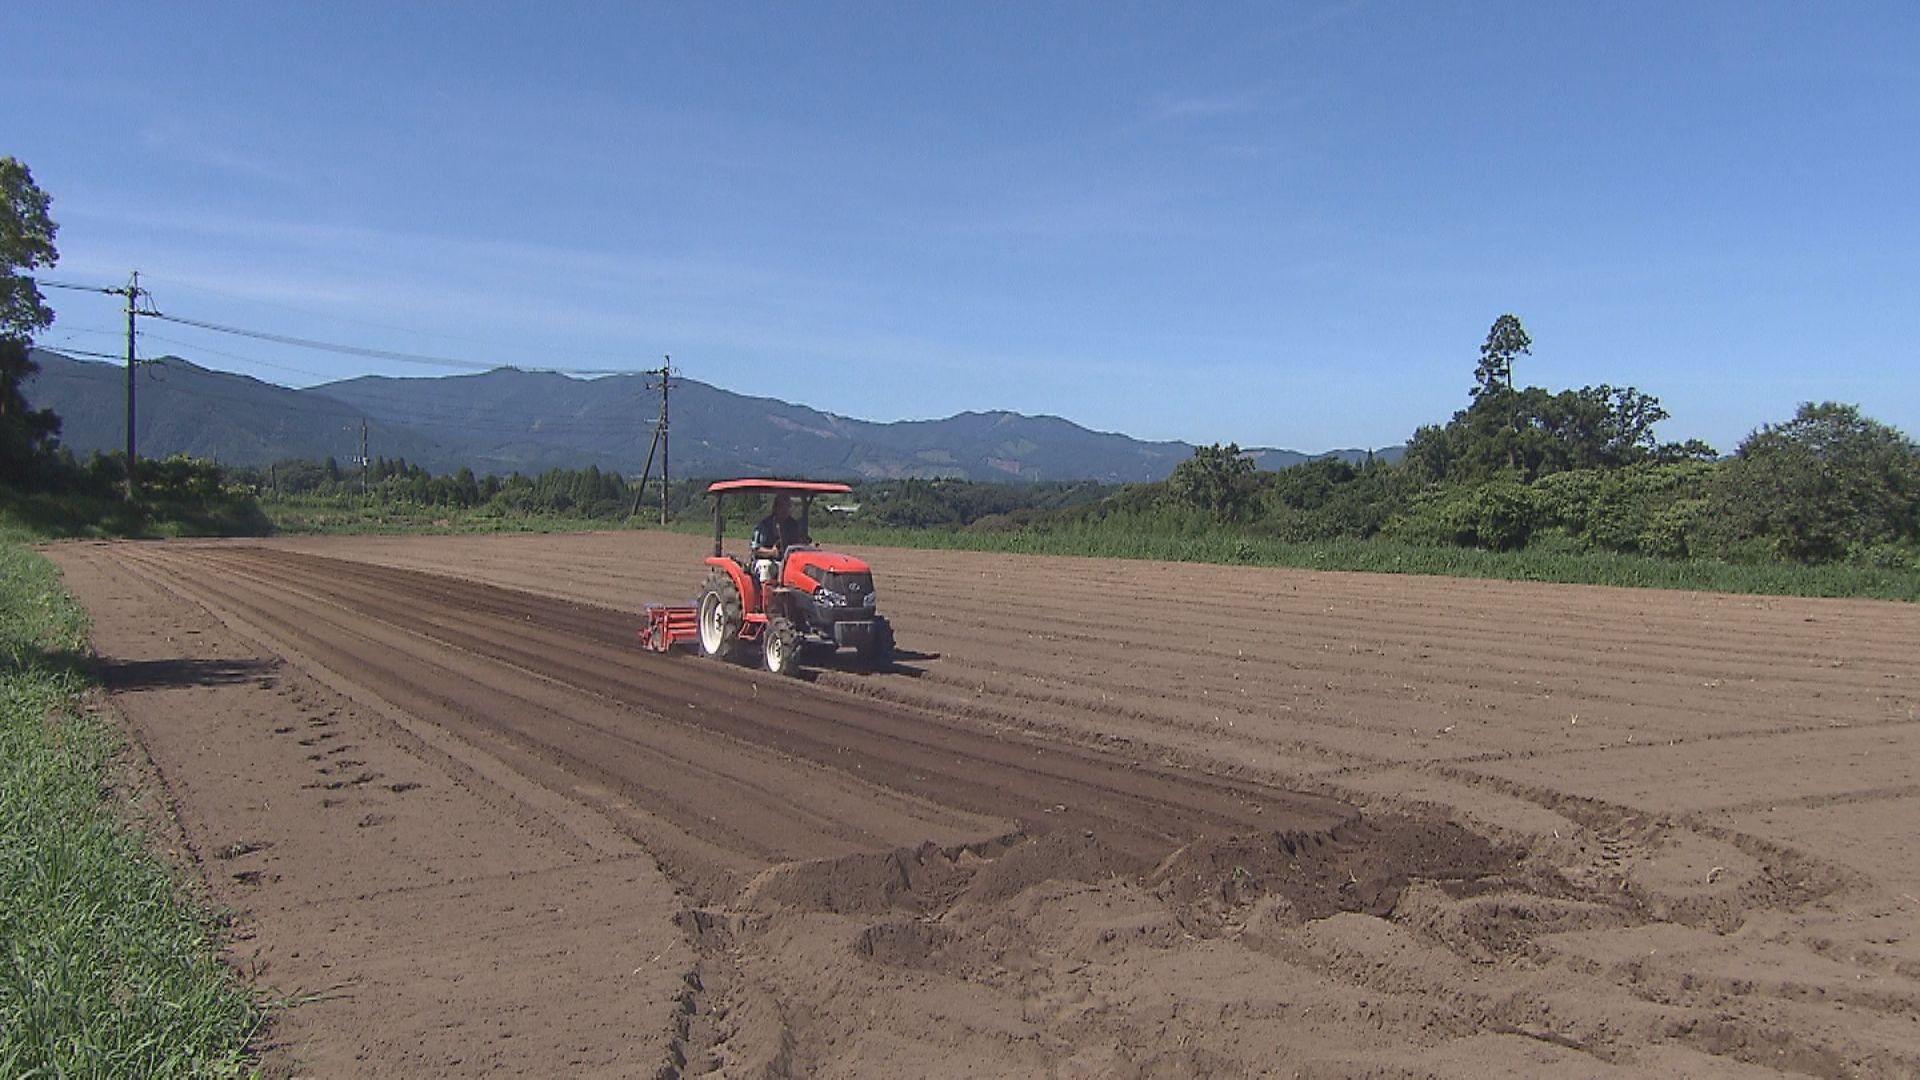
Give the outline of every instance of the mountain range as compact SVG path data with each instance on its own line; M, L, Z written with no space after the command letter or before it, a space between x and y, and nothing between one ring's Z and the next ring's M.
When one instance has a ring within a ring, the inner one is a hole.
M639 374L583 378L502 368L478 374L420 378L365 376L296 390L167 355L137 368L137 439L142 455L187 454L245 466L288 460L357 460L364 429L370 456L402 458L436 472L525 473L590 465L637 474L646 460L659 400L658 386ZM784 475L855 479L941 476L980 480L1091 480L1116 483L1162 480L1194 446L1090 430L1059 417L1001 411L960 413L943 419L885 422L853 419L771 398L744 395L691 379L675 378L671 399L672 467L675 476ZM80 455L124 446L124 367L35 349L42 371L24 386L30 404L54 409L63 419L62 444ZM1284 468L1320 456L1269 447L1247 451L1262 469ZM1340 450L1331 454L1355 462L1368 456L1365 450ZM1388 460L1398 459L1400 447L1378 451Z

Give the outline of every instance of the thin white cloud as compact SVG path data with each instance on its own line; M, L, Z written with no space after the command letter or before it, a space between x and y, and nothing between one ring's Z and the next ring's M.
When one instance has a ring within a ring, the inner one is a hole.
M1163 96L1153 101L1147 110L1145 118L1149 123L1171 123L1184 121L1203 120L1254 113L1263 110L1259 97L1251 92L1219 95L1196 95L1173 97Z
M298 182L298 176L292 170L279 166L263 155L233 148L233 140L210 135L177 122L151 122L141 129L141 142L151 150L185 162L276 184L290 185Z

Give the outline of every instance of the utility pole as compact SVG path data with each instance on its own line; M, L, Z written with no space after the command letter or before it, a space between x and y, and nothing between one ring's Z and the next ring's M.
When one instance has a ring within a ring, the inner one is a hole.
M660 522L662 526L667 525L670 487L669 452L670 443L669 406L669 394L671 370L671 355L663 355L663 366L659 370L661 399L658 429L660 442L662 467L661 476L662 485L661 490Z
M657 452L661 463L660 525L668 522L670 484L669 459L669 399L672 371L670 356L665 356L662 368L643 372L647 376L658 378L661 395L659 411L654 427L653 437L628 518L636 516L644 496L645 484L652 475L652 465Z
M140 314L159 315L155 309L141 310L139 300L143 296L151 300L151 294L139 286L139 271L130 272L129 282L125 287L113 288L46 281L37 283L48 287L123 296L126 301L125 400L126 498L131 503L137 490L136 402L137 318Z
M368 496L370 492L369 430L367 418L363 417L360 426L360 459L362 467L362 490L363 496Z
M138 299L144 293L138 284L139 272L131 271L129 284L123 289L109 291L124 295L126 320L125 417L126 468L125 491L127 501L132 502L137 494L136 396L137 334Z

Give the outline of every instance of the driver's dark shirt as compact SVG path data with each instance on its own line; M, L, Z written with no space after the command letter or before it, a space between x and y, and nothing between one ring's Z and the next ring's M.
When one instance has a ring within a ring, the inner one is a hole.
M770 513L758 523L754 531L752 544L755 549L774 549L782 551L791 546L805 543L805 537L798 519L790 517L782 521Z

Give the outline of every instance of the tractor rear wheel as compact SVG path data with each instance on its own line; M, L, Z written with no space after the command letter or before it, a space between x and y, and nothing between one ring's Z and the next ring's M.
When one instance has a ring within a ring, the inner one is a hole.
M801 641L799 631L791 620L783 615L774 615L769 620L763 634L764 664L769 672L778 675L792 675L797 670Z
M722 570L716 569L710 572L702 590L699 606L699 635L701 650L707 656L722 660L731 655L738 640L744 620L742 597L732 578Z

